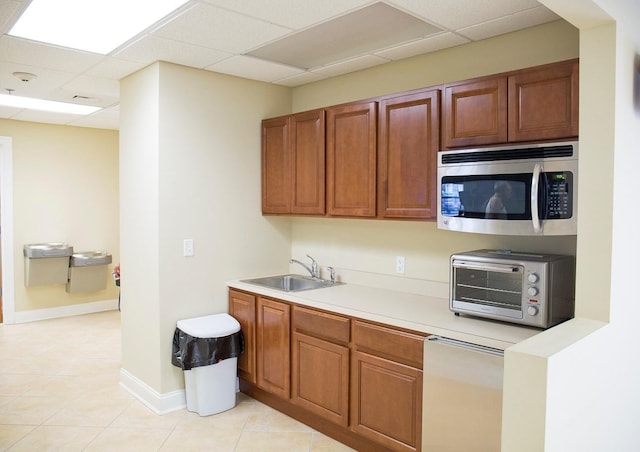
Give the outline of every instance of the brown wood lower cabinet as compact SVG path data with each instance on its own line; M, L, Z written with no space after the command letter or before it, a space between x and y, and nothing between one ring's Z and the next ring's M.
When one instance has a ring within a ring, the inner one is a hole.
M408 366L386 359L355 351L352 358L351 420L352 430L383 445L394 451L419 451L421 440L422 380L422 370Z
M290 394L290 305L286 303L267 298L258 297L257 308L257 385L267 391L284 398L288 399Z
M292 390L292 402L328 420L344 426L348 426L349 388L349 338L350 322L348 318L301 307L293 306Z
M257 378L252 382L250 373L239 369L241 391L331 437L361 451L419 451L421 447L422 401L422 352L425 335L363 320L290 303L232 289L229 296L231 315L239 315L245 338L255 336L255 354L250 350L251 342L246 343L248 361L255 360ZM255 299L256 322L245 320L251 317L246 308ZM243 367L251 369L251 363L244 363ZM245 327L254 331L244 331Z
M256 336L256 297L255 295L233 290L229 290L229 312L240 324L244 339L245 349L238 359L238 372L239 376L254 384L256 383Z

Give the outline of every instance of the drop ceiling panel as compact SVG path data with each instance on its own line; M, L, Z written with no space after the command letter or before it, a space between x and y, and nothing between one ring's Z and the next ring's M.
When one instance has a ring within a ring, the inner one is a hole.
M9 30L13 25L13 23L21 12L25 5L25 1L9 0L0 0L0 32L3 34L9 31Z
M82 127L103 128L118 129L119 123L119 109L115 108L110 108L101 110L91 115L82 117L77 117L72 121L67 124Z
M30 97L49 98L50 94L59 87L69 82L75 77L74 73L56 71L42 68L12 63L0 62L0 85L3 94L6 94L5 90L10 89L14 90L13 94L21 96ZM13 76L13 72L27 72L37 74L36 78L29 82L23 82Z
M238 55L215 64L206 68L208 70L251 79L270 82L302 73L302 70L288 66L262 60L247 56Z
M303 72L303 73L282 79L273 81L274 83L285 86L294 87L318 81L329 77L319 73L307 72Z
M103 57L101 55L68 49L4 35L0 39L0 61L5 61L29 65L35 67L42 67L65 72L82 72L93 66L101 61Z
M86 72L87 75L112 79L116 81L146 66L145 64L137 62L111 57L106 57L99 63Z
M319 1L281 0L258 1L254 0L206 0L207 3L235 11L289 28L300 29L325 21L335 16L341 15L371 3L371 0L323 0Z
M330 21L289 36L249 52L253 56L301 68L309 69L362 55L383 48L395 45L442 31L433 26L384 3L377 3Z
M174 40L231 53L241 53L269 41L280 37L291 32L292 30L230 11L205 4L198 4L187 10L165 25L152 33L154 35Z
M376 52L375 55L391 60L398 60L415 56L464 44L469 42L469 40L454 33L446 32L437 35L418 40L399 46Z
M80 95L92 98L91 105L106 106L113 104L119 97L119 82L115 80L111 79L82 75L75 78L68 83L62 86L62 91L68 94L67 101L74 102L71 98L75 95ZM88 103L82 100L75 102L78 103Z
M340 75L368 68L389 62L389 60L373 55L363 55L363 56L352 59L335 64L321 67L313 71L329 77Z
M532 24L528 26L536 25L560 19L559 17L544 7L538 7L487 22L458 30L459 33L473 40L479 40L506 33L518 30L523 28L525 24Z
M152 35L147 35L122 50L115 53L117 57L135 61L148 65L156 61L167 61L192 67L201 68L205 67L232 56L232 53L222 51Z
M462 2L449 0L390 0L390 3L409 10L433 23L453 30L492 20L498 17L508 16L515 13L540 6L539 2L535 0L475 0Z

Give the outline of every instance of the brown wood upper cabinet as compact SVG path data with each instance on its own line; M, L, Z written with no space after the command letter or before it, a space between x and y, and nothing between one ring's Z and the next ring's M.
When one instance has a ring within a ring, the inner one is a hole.
M486 77L479 79L468 80L450 84L444 85L443 132L443 147L455 147L483 145L503 142L507 142L507 77Z
M290 118L285 117L262 120L262 213L280 214L291 213L291 150L289 142Z
M325 214L325 116L324 109L320 109L262 121L262 212L266 214Z
M351 216L376 217L376 140L377 102L363 102L328 108L326 112L326 123L327 203L327 214L334 216Z
M443 118L442 134L444 148L476 146L513 142L546 140L574 137L578 135L578 59L565 62L555 63L493 76L484 77L452 83L444 85Z
M378 208L379 216L387 218L411 218L428 219L436 216L437 158L440 142L439 118L440 114L440 90L435 89L399 96L384 98L379 103L378 150Z
M524 70L508 77L509 106L508 131L509 141L525 141L564 138L578 136L578 105L579 65L578 60L548 65L532 70Z

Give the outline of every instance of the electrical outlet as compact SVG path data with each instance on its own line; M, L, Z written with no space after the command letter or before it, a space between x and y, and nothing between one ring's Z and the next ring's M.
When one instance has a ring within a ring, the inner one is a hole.
M396 259L396 273L400 274L404 274L405 272L405 258L402 256L397 256Z
M184 239L183 246L183 255L186 257L192 257L194 254L194 244L193 239Z

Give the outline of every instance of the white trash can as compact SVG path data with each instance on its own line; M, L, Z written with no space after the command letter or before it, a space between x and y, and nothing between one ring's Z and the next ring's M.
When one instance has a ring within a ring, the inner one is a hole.
M232 408L236 405L237 345L240 341L240 325L236 319L226 313L205 316L177 321L176 335L174 337L174 359L176 352L176 347L191 348L183 363L187 410L198 413L202 417L222 412ZM180 345L176 345L176 339L182 332L189 336L182 335ZM227 357L231 354L236 356Z

